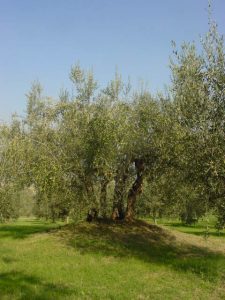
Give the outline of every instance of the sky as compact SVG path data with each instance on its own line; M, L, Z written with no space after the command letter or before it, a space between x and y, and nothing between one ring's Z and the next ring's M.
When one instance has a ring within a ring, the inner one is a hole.
M132 83L135 87L142 81L148 82L148 86L153 93L164 89L170 80L169 57L172 53L171 41L174 40L178 46L185 41L199 41L199 37L207 32L208 28L207 0L0 0L0 122L9 120L12 113L16 112L21 116L26 110L26 94L34 81L39 80L44 89L44 95L57 98L61 89L66 88L70 93L73 89L69 76L71 66L79 62L82 68L87 69L92 68L100 86L104 86L114 75L117 69L125 81L130 77ZM219 32L225 35L225 0L213 0L213 17L218 24Z

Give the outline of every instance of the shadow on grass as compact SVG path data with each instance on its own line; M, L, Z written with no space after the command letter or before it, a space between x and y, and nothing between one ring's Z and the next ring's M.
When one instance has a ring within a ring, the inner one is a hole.
M1 260L6 264L10 264L18 261L18 260L10 256L5 256L1 257Z
M42 300L53 299L63 299L67 296L72 294L76 296L76 290L72 290L65 286L58 284L47 283L42 281L37 277L27 275L21 272L7 272L5 273L0 273L0 299L14 299L23 300L38 299Z
M168 266L182 272L190 271L201 276L202 278L212 280L225 279L225 258L222 253L210 252L207 248L199 247L190 244L180 243L176 241L176 237L169 232L160 227L146 223L142 221L138 221L131 225L123 224L87 224L83 223L72 227L65 228L59 231L60 237L63 239L82 254L99 254L102 256L111 256L123 259L136 258L147 263L154 263L160 265Z
M60 227L59 225L51 223L43 223L43 221L33 220L28 220L30 221L20 223L2 224L0 227L0 238L4 238L23 239L28 237L29 236L34 234L48 232L52 230Z

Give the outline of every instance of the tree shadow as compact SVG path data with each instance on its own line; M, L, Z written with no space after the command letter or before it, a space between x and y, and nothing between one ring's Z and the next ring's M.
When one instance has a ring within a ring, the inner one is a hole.
M21 225L20 223L2 224L0 227L0 238L4 238L23 239L29 237L30 235L47 232L54 230L52 229L57 229L61 227L61 226L56 224L46 223L46 224L41 221L35 220L30 220L26 222L23 222Z
M27 275L21 272L14 272L10 272L0 273L0 299L5 299L3 298L10 299L26 300L35 299L39 300L56 299L63 299L67 296L73 294L71 295L76 295L76 290L72 289L60 284L56 284L48 283L41 281L38 277L32 276Z
M2 259L1 260L6 264L10 264L18 261L18 260L12 257L8 256L4 256L0 258Z
M122 223L118 224L87 224L83 223L72 227L66 227L58 232L61 238L65 240L69 245L80 251L81 254L100 254L104 256L111 256L123 259L134 257L147 263L154 263L160 265L166 265L178 271L185 272L189 271L199 275L203 278L210 280L225 279L225 258L222 253L212 252L205 248L177 241L175 236L168 231L160 227L141 221L136 221L135 223L127 225Z

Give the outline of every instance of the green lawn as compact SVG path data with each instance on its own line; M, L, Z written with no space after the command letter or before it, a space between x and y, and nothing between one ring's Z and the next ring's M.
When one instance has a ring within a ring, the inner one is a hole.
M163 226L156 226L139 221L132 225L118 224L90 224L82 223L75 225L52 224L41 221L24 219L12 224L0 225L0 300L9 299L102 299L219 299L225 299L225 231L219 236L210 235L206 241L201 234L205 227L183 227L178 224L170 223Z

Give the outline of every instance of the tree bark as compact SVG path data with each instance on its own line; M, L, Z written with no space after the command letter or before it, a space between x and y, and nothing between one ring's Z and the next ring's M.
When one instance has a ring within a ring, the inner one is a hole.
M100 199L100 205L101 215L104 217L106 217L107 213L107 188L109 181L106 177L102 180L101 184Z
M137 174L136 179L128 193L127 206L126 213L125 217L126 221L131 221L134 219L135 213L135 209L136 199L138 195L142 192L143 181L144 177L144 161L141 159L136 159L135 162L135 166Z
M118 170L117 174L115 177L115 181L114 198L113 205L112 218L113 220L118 219L124 219L125 215L124 197L125 195L126 188L126 184L128 177L128 169L126 166L126 168L121 171L122 170Z

